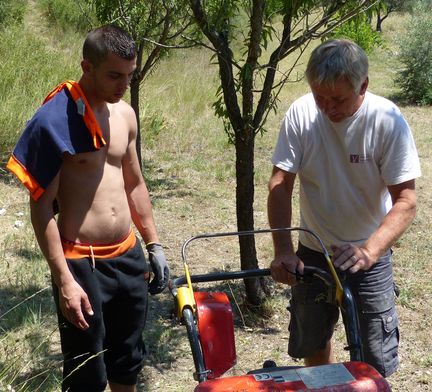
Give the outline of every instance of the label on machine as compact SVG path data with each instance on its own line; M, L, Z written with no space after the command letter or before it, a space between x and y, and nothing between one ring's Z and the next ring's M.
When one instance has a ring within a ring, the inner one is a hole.
M353 376L346 368L343 364L330 364L332 365L327 365L311 367L304 367L296 369L290 369L271 372L254 374L255 381L265 381L272 380L277 383L297 381L300 381L304 383L307 388L319 388L339 385L355 381Z

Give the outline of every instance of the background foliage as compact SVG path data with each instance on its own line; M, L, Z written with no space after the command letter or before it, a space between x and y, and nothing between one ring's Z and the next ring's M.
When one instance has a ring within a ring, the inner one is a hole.
M432 3L428 2L418 2L413 8L406 27L408 33L400 37L400 53L399 58L404 68L400 71L396 80L397 85L401 88L401 98L408 102L423 105L428 105L432 104Z
M364 14L362 14L357 17L345 23L341 26L333 31L331 35L332 38L344 38L349 39L355 42L369 54L376 48L384 45L384 41L380 33L373 29L370 17Z
M47 19L51 24L65 31L77 31L83 33L89 31L92 27L97 25L97 20L95 16L94 6L92 2L87 2L79 0L70 1L58 0L39 0L39 6L43 9Z

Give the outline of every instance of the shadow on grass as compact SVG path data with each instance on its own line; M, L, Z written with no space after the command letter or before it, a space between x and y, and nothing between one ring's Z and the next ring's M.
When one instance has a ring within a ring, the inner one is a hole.
M157 166L154 162L150 160L143 161L142 174L145 180L146 184L150 191L167 190L173 190L178 188L182 184L180 180L175 176L160 178L161 177L159 173L163 173L163 171L157 167Z
M1 353L0 360L0 379L3 385L11 385L14 391L19 392L53 391L58 390L59 382L61 375L61 355L52 352L52 344L53 336L57 331L54 303L52 299L52 291L50 286L44 287L29 285L24 288L10 286L0 288L0 349Z
M54 304L51 296L52 291L50 286L43 287L31 285L24 288L20 287L9 286L0 288L0 337L4 334L20 328L25 324L35 321L39 317L43 320L46 316L55 314Z
M27 261L31 262L34 260L40 259L42 257L41 254L40 250L35 248L31 249L27 248L20 248L15 252L17 256L26 260Z
M20 355L5 361L0 361L0 374L10 374L14 377L10 380L6 378L2 380L3 384L11 385L15 392L59 391L62 377L62 356L54 354L49 350L49 345L46 340L42 345L41 341L45 339L44 336L35 336L31 338L38 343L36 347L32 352L30 360L26 357L25 363ZM16 375L16 369L22 370ZM8 372L9 368L13 371Z
M7 169L6 170L7 159L4 159L0 158L0 183L7 185L17 185L18 187L19 182L20 181L16 180L14 175Z

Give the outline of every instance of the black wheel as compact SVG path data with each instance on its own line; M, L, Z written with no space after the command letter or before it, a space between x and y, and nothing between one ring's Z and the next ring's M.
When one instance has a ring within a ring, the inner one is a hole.
M183 318L186 325L187 332L196 371L194 375L196 380L200 383L207 380L207 372L205 368L204 360L200 342L199 339L199 335L198 331L193 314L192 310L189 308L184 308L183 311Z

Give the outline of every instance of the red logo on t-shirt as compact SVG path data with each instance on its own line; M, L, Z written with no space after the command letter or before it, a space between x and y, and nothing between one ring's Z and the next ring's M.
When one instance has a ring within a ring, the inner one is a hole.
M350 163L364 163L371 160L372 159L371 157L367 155L355 154L350 154L349 159Z

